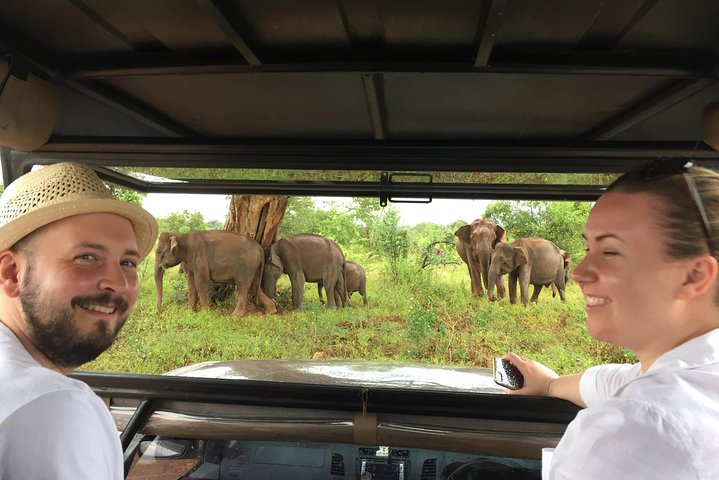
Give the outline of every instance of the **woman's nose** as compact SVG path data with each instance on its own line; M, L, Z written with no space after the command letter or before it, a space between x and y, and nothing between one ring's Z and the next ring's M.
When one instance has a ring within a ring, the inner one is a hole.
M594 277L591 273L591 269L589 253L575 268L572 274L572 278L576 283L581 284L589 282Z

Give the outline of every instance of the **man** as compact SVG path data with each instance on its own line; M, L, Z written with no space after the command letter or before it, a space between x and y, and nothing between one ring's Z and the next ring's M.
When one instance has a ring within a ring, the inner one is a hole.
M76 163L63 163L44 167L21 177L10 185L0 198L0 386L0 476L3 480L26 479L123 479L123 464L119 437L108 409L86 384L66 377L73 369L95 358L110 346L130 313L139 292L137 266L153 247L157 234L157 223L151 215L140 207L116 199L91 168Z

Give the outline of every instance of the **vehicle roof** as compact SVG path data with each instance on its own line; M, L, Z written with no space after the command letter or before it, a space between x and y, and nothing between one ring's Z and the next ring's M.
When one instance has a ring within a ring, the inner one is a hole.
M706 105L719 97L716 75L719 4L713 0L586 1L560 0L331 1L161 0L148 1L48 0L40 4L20 0L0 2L0 51L59 86L65 106L47 144L32 152L4 151L13 160L3 168L7 182L35 163L53 162L70 158L101 166L130 165L331 170L513 172L622 172L651 158L680 156L716 167L717 152L702 142L701 114ZM501 191L419 185L440 198L593 198L599 191L563 186L531 190L506 186ZM199 185L195 191L254 192L241 184ZM377 194L377 189L344 182L338 190L353 194ZM288 182L281 185L255 185L256 190L296 192ZM326 186L307 185L299 191L324 194ZM162 192L165 187L136 183L142 189Z

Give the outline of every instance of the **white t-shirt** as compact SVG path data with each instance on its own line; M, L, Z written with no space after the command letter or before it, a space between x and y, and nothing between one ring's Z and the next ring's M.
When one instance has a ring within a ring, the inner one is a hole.
M639 365L603 365L589 369L581 376L580 393L588 408L581 411L568 427L552 458L549 478L553 480L657 479L705 480L719 478L719 338L719 328L691 340L664 354L643 375Z
M11 331L0 321L0 480L30 479L119 480L124 478L121 446L114 422L105 404L85 383L75 380L43 367L31 357Z

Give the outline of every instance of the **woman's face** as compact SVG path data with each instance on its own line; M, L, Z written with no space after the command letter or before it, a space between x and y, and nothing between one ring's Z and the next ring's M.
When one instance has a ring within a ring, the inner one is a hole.
M664 233L657 227L657 219L662 211L662 201L653 195L612 192L601 197L590 213L584 232L587 251L585 259L578 265L573 274L585 297L588 331L594 338L633 350L639 357L662 354L673 337L672 330L680 316L676 295L678 288L684 281L686 263L667 259L664 253Z

